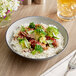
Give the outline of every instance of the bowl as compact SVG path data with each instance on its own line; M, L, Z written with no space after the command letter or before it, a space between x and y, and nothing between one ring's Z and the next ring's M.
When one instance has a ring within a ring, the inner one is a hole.
M10 44L13 34L13 31L17 29L18 27L19 26L26 23L26 24L30 24L28 23L33 22L37 24L39 23L43 23L48 25L51 24L56 26L59 30L63 36L64 38L64 46L62 50L60 50L62 51L57 54L58 55L59 54L64 50L67 45L68 41L68 34L66 30L63 26L64 25L62 25L58 22L46 17L38 16L29 16L31 17L26 17L18 20L12 24L11 25L8 29L6 33L6 42L8 46L11 50L12 51L17 54L25 58L28 58L21 55L16 52L15 51ZM34 58L29 58L27 59L38 60L44 60L53 58L55 56L57 55L55 55L47 58L42 58L38 59Z

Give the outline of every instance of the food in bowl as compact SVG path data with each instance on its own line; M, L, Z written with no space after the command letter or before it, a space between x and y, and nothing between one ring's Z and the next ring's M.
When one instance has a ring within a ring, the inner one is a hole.
M62 35L59 31L57 27L53 25L50 24L48 25L42 23L40 24L36 24L33 22L32 22L28 25L22 25L15 30L14 29L12 40L10 43L11 47L12 46L15 51L16 52L21 55L25 57L32 58L47 58L55 55L63 49L64 45L63 46L64 42L64 39Z

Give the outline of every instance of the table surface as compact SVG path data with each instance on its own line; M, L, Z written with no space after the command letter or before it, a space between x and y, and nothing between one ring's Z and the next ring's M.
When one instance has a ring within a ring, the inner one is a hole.
M8 27L3 28L5 29L0 29L0 76L38 76L49 68L55 64L70 53L75 49L76 49L76 41L75 43L76 37L76 19L68 22L63 21L59 19L58 18L56 14L57 11L55 10L57 9L56 4L56 0L45 0L47 1L45 5L36 5L38 4L34 5L36 4L28 5L21 5L18 10L19 11L17 11L13 13L11 18L12 18L11 22ZM45 61L34 61L26 59L23 58L17 55L10 50L7 45L5 39L5 35L7 30L11 23L12 23L17 20L21 18L25 17L28 16L43 16L51 18L59 22L65 27L68 32L69 36L69 42L66 48L62 53L55 57L49 60Z

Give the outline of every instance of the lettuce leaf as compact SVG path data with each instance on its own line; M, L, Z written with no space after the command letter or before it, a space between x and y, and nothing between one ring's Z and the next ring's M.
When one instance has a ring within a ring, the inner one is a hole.
M29 41L25 38L23 39L18 37L19 43L20 44L22 48L30 48L31 46L30 47L30 42L27 42Z
M31 53L34 55L37 53L42 53L43 51L43 49L41 45L37 45L36 43L35 48Z
M52 34L55 34L56 37L59 33L59 30L56 28L52 26L49 26L46 30L48 36L53 37L54 35Z

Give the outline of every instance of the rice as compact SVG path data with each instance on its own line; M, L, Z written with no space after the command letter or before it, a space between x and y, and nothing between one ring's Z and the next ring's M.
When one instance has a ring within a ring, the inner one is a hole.
M64 39L61 33L59 32L58 36L57 36L59 39L57 39L57 42L58 42L58 47L56 48L49 47L48 50L43 51L42 53L36 53L34 56L32 53L30 53L30 51L27 51L27 50L30 50L25 48L25 49L22 49L22 47L20 45L17 39L14 40L14 38L12 38L12 41L10 42L10 44L13 48L15 52L25 57L28 57L28 58L35 58L35 59L39 59L39 58L47 58L55 55L63 49L64 46L63 47ZM20 31L20 27L19 26L17 30L14 30L14 34L13 34L13 37L18 35L18 33ZM41 23L41 25L47 28L47 25L46 24ZM49 25L49 26L52 26L57 28L56 26L53 25ZM26 51L25 51L26 50Z

